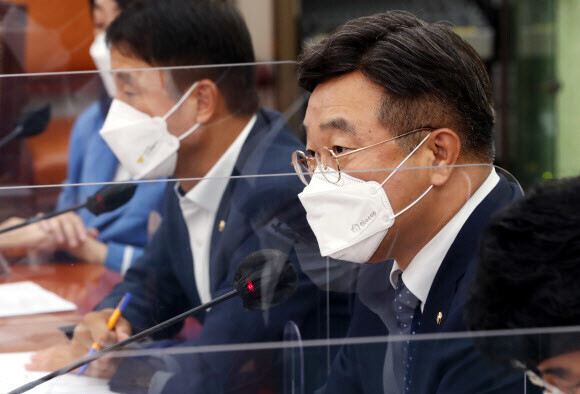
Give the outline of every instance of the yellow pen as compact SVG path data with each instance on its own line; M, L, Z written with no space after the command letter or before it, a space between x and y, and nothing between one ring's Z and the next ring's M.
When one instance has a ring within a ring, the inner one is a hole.
M107 323L109 330L113 330L118 321L122 314L122 313L128 304L132 296L130 293L126 293L117 306L110 317ZM94 342L90 350L87 354L87 356L95 353L100 350L100 345L96 342ZM77 374L79 376L84 374L88 368L90 363L88 363L81 368Z

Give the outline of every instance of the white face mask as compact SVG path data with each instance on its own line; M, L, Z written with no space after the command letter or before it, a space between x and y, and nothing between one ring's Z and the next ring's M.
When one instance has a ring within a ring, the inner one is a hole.
M177 138L168 131L166 120L178 109L197 86L197 81L183 96L175 106L163 117L152 117L119 100L113 100L100 134L114 153L122 165L130 174L133 179L153 179L161 177L168 177L174 174L177 162L177 153L181 141L190 135L199 128L200 123L196 124L190 129Z
M374 181L364 181L351 176L343 172L340 175L340 181L336 183L329 182L317 169L308 185L303 192L298 195L307 213L307 219L316 237L322 256L357 263L365 263L371 258L386 235L389 228L393 226L395 218L409 209L418 202L432 189L432 185L417 199L407 207L395 214L383 186L406 161L416 152L429 136L426 136L421 142L395 169L382 184Z
M110 49L106 43L106 37L105 33L100 33L95 38L93 43L90 48L90 54L99 72L104 85L109 97L113 98L116 94L116 88L113 76L111 70L111 54Z

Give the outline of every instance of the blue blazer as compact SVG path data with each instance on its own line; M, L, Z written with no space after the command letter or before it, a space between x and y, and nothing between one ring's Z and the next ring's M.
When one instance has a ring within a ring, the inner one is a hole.
M267 341L282 341L285 327L291 321L298 325L302 338L326 338L328 327L334 336L345 336L350 317L350 300L346 295L322 292L299 270L297 253L294 247L296 240L290 229L304 227L305 213L297 197L303 186L297 176L239 178L230 180L222 197L213 227L210 254L210 288L212 299L233 290L232 281L239 262L256 250L272 248L288 253L299 274L299 288L287 302L263 312L243 311L241 299L235 298L213 307L211 311L195 316L203 323L200 338L181 345L188 346L249 343ZM163 222L144 253L127 272L123 281L96 308L114 307L126 292L131 292L134 297L124 313L135 333L166 320L200 304L193 268L194 264L188 232L173 185L167 187ZM151 390L166 393L220 393L230 390L254 392L268 381L275 386L280 377L279 351L262 352L242 351L184 355L158 359L154 357L122 362L111 382L112 390L134 392L136 381L152 374L152 380L144 385L158 388ZM248 176L260 174L286 174L293 171L290 165L291 153L303 147L291 133L282 116L272 111L260 110L257 120L242 149L233 171L232 176ZM157 340L172 338L182 326L176 325L155 336ZM321 384L327 371L316 367ZM320 365L320 359L312 359L313 364ZM330 311L325 307L329 296Z
M520 189L500 175L500 182L474 211L458 234L435 277L422 314L413 320L412 328L417 334L432 333L448 333L466 331L464 320L464 304L469 285L478 262L477 253L480 236L493 213L521 197ZM410 343L407 358L409 385L409 393L433 393L448 394L479 393L524 393L523 374L489 365L480 355L469 338L450 340L423 340ZM343 346L333 364L331 373L326 386L320 392L336 394L344 393L352 394L357 393L374 394L383 392L383 369L387 344L379 342L370 344ZM377 313L385 302L385 293L392 262L364 265L359 274L358 292L348 337L368 337L388 335L388 330ZM438 325L437 318L440 312L442 319ZM385 278L381 282L376 278Z
M102 187L88 184L112 181L119 163L114 154L99 134L104 122L108 106L102 102L95 102L78 117L71 133L67 174L56 208L61 210L83 202ZM121 272L123 267L123 261L126 260L126 269L141 253L148 240L147 224L149 216L153 210L160 213L166 182L142 184L138 185L135 195L129 202L117 210L97 216L84 209L78 212L86 228L96 228L99 232L98 240L107 244L108 248L105 264L108 268ZM78 186L65 186L80 183L84 185Z

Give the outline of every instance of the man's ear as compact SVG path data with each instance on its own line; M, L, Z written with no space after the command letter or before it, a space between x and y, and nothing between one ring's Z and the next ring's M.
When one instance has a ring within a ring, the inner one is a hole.
M201 79L199 83L190 97L187 101L195 106L197 117L196 122L204 124L209 122L213 117L216 111L218 105L219 95L219 91L216 84L212 81L208 79Z
M445 184L451 175L454 167L449 167L456 165L458 160L461 149L461 141L456 132L448 128L443 128L432 131L430 137L427 141L427 147L431 152L431 163L428 165L432 167L430 174L431 185L438 186Z

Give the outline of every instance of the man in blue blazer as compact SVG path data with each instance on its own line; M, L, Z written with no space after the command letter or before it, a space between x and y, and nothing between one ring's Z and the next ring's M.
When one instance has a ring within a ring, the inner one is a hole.
M68 239L63 249L68 250L77 257L88 262L103 264L108 268L124 274L131 265L141 254L149 239L148 225L151 215L160 215L165 187L163 183L138 184L134 197L127 204L111 212L96 216L85 210L66 215L64 218L54 219L49 229L64 226L75 221L75 215L81 220L86 229L95 229L99 232L96 238L86 237L86 242L79 242L74 248L69 248ZM62 188L56 209L61 210L83 203L103 186L98 183L116 181L129 181L128 177L119 177L120 168L118 160L98 132L102 127L110 100L104 98L92 105L79 116L71 133L67 177ZM77 186L66 186L66 184L81 184Z
M239 299L229 300L198 316L203 326L199 337L181 345L221 345L283 340L285 327L292 327L294 335L306 339L345 335L349 319L349 296L322 292L300 272L295 244L306 234L296 233L296 229L307 227L304 212L297 198L301 183L295 175L256 177L265 174L287 174L291 152L302 147L279 113L259 108L253 65L161 70L157 66L185 66L193 64L250 64L255 61L247 27L236 10L224 3L211 1L165 0L161 2L142 2L122 13L109 27L106 37L112 46L112 68L120 71L115 76L117 91L101 133L122 164L135 178L154 178L173 175L179 180L168 184L164 200L163 221L144 253L127 272L123 281L77 327L71 342L33 356L32 368L50 369L85 354L94 341L104 345L120 340L231 291L233 278L240 261L256 250L271 248L287 253L300 274L297 292L287 302L263 312L245 312ZM261 351L191 353L171 357L154 354L150 357L122 361L104 360L92 364L86 373L108 377L116 370L110 385L117 391L182 392L222 393L227 391L250 392L279 387L282 369L279 350ZM127 291L133 295L114 331L108 329L107 322L115 306ZM326 375L317 352L315 357L305 358L305 368L311 381ZM156 340L173 340L182 325L176 325L155 336ZM154 342L152 348L174 343Z
M97 67L101 72L102 86L100 99L88 107L76 120L70 135L67 171L67 178L62 184L80 184L76 186L63 186L56 206L56 210L63 210L85 202L87 198L97 192L102 186L92 184L116 181L129 181L129 174L120 167L118 160L99 134L107 114L114 92L111 74L102 69L110 70L110 51L101 40L110 23L135 0L89 0L92 12L95 39L90 52ZM164 183L139 184L132 199L122 207L114 211L96 216L85 210L67 214L48 221L44 227L55 235L61 232L63 241L58 246L58 250L65 250L81 260L104 265L108 268L123 274L140 255L149 239L149 226L150 218L160 215L164 190ZM98 231L97 238L85 237L84 242L74 238L80 236L83 230L78 219L83 223L85 229L94 229ZM77 223L77 232L63 231L66 227L74 227Z
M361 264L356 284L357 300L348 337L371 337L389 335L389 345L383 337L367 345L343 346L335 360L324 393L429 393L522 392L522 376L488 369L469 340L413 342L408 336L425 333L464 331L463 312L466 285L477 263L474 255L481 231L491 214L521 195L517 184L510 183L493 169L494 148L493 133L495 118L491 85L485 67L472 47L445 25L426 23L405 12L389 12L352 20L339 28L327 38L306 48L300 58L298 83L311 93L304 121L307 138L306 150L293 153L293 165L306 186L299 196L323 256L344 261L345 272L350 272L353 264ZM341 290L349 288L346 283L337 281ZM327 277L338 278L342 276L334 272Z
M123 274L142 253L143 249L149 238L148 224L151 217L159 216L165 185L160 183L139 184L132 199L119 209L96 216L86 210L71 212L20 230L17 243L7 242L5 247L34 249L41 252L67 252L67 255L58 254L60 259L72 256L82 261L99 264ZM63 183L55 210L64 210L83 203L103 186L95 183L129 180L129 176L119 165L119 161L99 134L111 103L113 92L110 86L112 81L111 74L103 72L101 76L103 81L100 99L92 104L79 115L75 122L70 135L67 168L67 178ZM93 19L95 39L90 52L98 68L105 67L110 70L106 60L110 58L109 51L101 39L110 23L120 12L128 7L134 0L90 0Z

